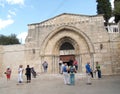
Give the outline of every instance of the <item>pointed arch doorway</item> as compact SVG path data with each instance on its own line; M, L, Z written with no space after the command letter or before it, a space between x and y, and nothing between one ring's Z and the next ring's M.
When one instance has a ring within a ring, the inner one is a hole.
M84 67L87 61L95 60L91 58L94 58L92 53L94 50L93 46L90 40L82 31L77 29L73 27L68 27L67 26L59 28L54 31L47 37L43 43L43 44L40 51L41 58L44 58L40 61L47 60L49 62L49 66L50 66L48 71L50 71L52 73L59 73L59 64L58 64L61 57L63 61L64 62L68 62L68 61L70 58L75 59L78 61L78 69L79 71L77 72L81 72L85 71L85 67Z

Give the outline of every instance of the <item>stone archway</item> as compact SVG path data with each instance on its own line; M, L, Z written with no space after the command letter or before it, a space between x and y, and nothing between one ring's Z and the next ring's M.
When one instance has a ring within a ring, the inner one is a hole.
M84 66L87 61L91 61L91 53L95 52L94 51L93 45L92 44L90 40L87 36L87 35L82 32L82 31L77 29L73 27L69 27L67 26L65 27L57 28L56 30L51 32L44 41L40 52L40 56L43 56L45 61L46 60L49 61L49 66L50 64L49 71L53 73L59 72L58 71L58 65L60 53L60 48L63 43L67 42L71 44L72 46L73 44L74 50L74 54L76 59L78 60L80 67L79 66L81 73L84 69Z

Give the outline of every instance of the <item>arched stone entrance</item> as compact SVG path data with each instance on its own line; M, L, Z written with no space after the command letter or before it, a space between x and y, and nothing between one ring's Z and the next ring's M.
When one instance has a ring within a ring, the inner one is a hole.
M59 28L58 28L54 31L51 32L44 41L41 49L43 49L40 52L40 56L44 57L44 61L45 60L49 61L49 71L53 73L58 73L58 66L59 58L63 56L65 59L65 56L69 56L68 60L71 56L79 62L79 72L81 72L85 70L84 65L85 67L86 62L90 61L90 62L94 60L93 57L93 53L94 51L93 46L89 38L80 30L76 28L72 27L65 26L64 28L64 26ZM61 49L66 45L72 46L70 47L72 48L68 47L70 48Z

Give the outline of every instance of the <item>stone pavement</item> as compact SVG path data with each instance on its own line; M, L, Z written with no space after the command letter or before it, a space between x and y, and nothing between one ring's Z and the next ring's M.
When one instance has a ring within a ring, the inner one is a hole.
M17 85L17 77L11 78L11 80L7 82L5 78L5 77L0 78L0 94L120 94L120 76L103 76L102 79L92 79L92 85L86 85L86 81L85 76L80 74L76 74L76 82L75 86L65 85L63 83L62 75L58 74L40 74L36 77L38 78L32 78L32 82L31 83L27 83L25 82L21 84ZM25 76L24 79L25 81Z

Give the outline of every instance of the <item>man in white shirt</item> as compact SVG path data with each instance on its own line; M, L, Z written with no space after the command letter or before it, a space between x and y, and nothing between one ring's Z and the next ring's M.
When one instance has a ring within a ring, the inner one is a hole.
M70 84L69 79L68 68L67 63L64 63L63 72L63 77L65 86L66 85Z

